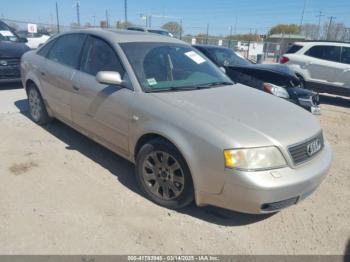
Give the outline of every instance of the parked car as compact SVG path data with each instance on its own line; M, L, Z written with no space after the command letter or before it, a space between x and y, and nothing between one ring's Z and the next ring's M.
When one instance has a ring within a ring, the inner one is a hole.
M30 51L23 56L21 64L23 84L28 95L30 117L38 124L47 124L53 116L59 119L135 164L137 180L144 194L157 204L173 209L185 207L194 200L200 206L209 204L248 213L276 212L285 207L298 203L313 192L323 180L330 166L332 157L331 148L324 138L318 120L300 107L260 91L232 82L220 69L193 47L177 39L154 34L113 30L89 29L65 33L54 37L36 51Z
M170 37L175 37L171 33L165 30L161 29L156 29L140 27L128 27L127 30L143 32L146 32L158 34Z
M4 22L0 21L0 83L15 82L20 81L20 59L23 54L30 49L25 45L25 39L18 37Z
M288 65L298 76L305 87L322 93L323 92L340 95L350 96L350 43L334 42L297 42L290 47L290 49L283 56L280 61L281 64Z
M21 37L25 38L28 40L27 45L29 48L34 49L38 48L40 46L46 42L50 37L50 36L45 34L39 33L29 33L26 31L16 31L16 34Z
M298 105L315 114L320 114L319 100L319 96L317 93L307 90L298 87L300 83L294 72L290 70L287 66L276 64L254 64L236 54L232 49L228 48L210 45L194 45L194 47L200 51L216 64L218 66L224 68L225 72L233 81L261 90L285 99Z

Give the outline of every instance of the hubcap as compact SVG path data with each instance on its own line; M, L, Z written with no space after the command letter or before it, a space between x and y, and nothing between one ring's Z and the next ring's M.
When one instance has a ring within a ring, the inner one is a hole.
M40 98L38 92L34 89L30 89L29 94L29 101L30 113L32 117L35 121L39 121L40 119L41 112L42 108L41 107L41 103Z
M184 186L184 174L182 169L180 165L176 159L171 155L165 152L161 151L156 151L147 155L144 161L143 166L143 177L144 181L150 192L159 198L165 200L169 200L173 199L177 197L183 192Z

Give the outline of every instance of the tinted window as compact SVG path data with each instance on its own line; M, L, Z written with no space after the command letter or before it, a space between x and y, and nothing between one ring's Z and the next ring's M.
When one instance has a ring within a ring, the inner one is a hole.
M297 52L304 46L296 45L292 45L288 50L286 53L287 54L292 54Z
M82 34L71 34L69 35L65 35L56 40L56 42L51 50L49 54L49 59L62 64L74 68L78 67L80 53L86 36Z
M128 28L127 30L135 31L139 31L144 32L145 30L144 29L136 28Z
M341 60L341 62L346 64L350 64L350 48L348 47L342 47Z
M311 48L306 52L306 55L317 58L325 60L339 62L340 60L340 56L341 48L336 46L315 46Z
M99 71L118 71L123 77L124 72L123 68L116 54L110 45L104 41L98 38L93 37L89 37L84 48L81 65L81 71L82 71L95 76Z
M47 56L55 42L56 42L56 40L52 40L54 41L51 41L46 44L41 48L39 49L41 50L38 50L37 54L42 56L47 57Z
M233 50L224 48L209 48L208 51L210 54L210 56L214 58L216 63L220 66L240 66L249 65L250 63L246 60L238 56Z

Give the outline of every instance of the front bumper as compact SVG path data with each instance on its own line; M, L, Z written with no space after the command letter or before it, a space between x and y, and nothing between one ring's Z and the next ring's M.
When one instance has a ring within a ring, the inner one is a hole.
M21 81L20 72L20 60L18 59L0 59L1 60L0 69L0 83L4 83L17 82Z
M245 213L257 214L275 212L291 205L296 204L311 194L321 183L325 177L330 167L332 159L332 152L330 146L326 143L324 149L313 159L295 168L287 167L275 170L250 172L226 170L226 175L224 187L219 194L212 194L200 193L200 205L209 204Z

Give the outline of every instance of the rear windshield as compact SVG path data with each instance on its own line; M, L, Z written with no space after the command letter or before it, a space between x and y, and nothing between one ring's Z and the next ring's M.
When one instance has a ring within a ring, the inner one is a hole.
M298 45L292 45L286 53L287 54L292 54L297 52L304 46Z

